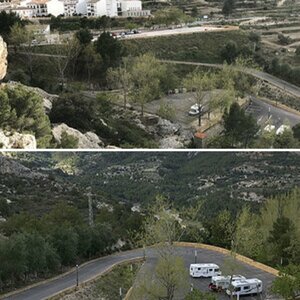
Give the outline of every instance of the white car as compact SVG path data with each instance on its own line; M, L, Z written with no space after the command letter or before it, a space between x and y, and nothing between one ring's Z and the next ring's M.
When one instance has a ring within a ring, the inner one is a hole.
M203 109L203 106L201 105L195 104L191 106L189 111L189 115L192 116L198 115Z

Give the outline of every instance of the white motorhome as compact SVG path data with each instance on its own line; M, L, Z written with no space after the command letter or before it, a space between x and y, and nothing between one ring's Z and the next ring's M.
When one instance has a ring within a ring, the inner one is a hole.
M256 294L262 293L263 285L262 286L262 281L256 278L252 278L254 279L250 279L238 280L236 281L231 283L232 289L230 289L230 287L229 286L227 290L226 288L226 292L229 296L231 294L231 290L232 290L232 295L235 296L247 295Z
M231 276L213 276L209 285L209 289L210 289L213 291L217 291L224 290L228 288L230 284L230 281L233 282L240 280L244 280L246 279L244 276L240 275L233 275L231 279Z
M195 277L210 277L214 276L221 275L221 272L219 266L215 264L211 263L206 263L202 264L191 264L190 267L190 276Z

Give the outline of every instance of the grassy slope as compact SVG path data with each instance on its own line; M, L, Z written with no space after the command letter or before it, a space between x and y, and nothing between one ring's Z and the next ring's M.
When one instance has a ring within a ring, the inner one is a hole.
M235 41L238 45L245 45L249 43L248 34L243 31L228 31L226 32L208 32L180 35L161 37L149 38L145 39L127 40L123 41L128 53L134 56L138 55L142 53L151 52L155 54L159 58L179 60L186 60L213 63L222 63L221 53L222 49L229 40Z

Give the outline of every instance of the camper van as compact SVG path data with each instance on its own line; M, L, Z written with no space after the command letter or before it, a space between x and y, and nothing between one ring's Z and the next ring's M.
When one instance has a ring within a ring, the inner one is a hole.
M203 264L191 264L190 267L190 276L195 277L210 277L214 276L221 275L221 272L219 266L215 264L211 263L207 263Z
M235 296L248 295L261 293L262 291L262 281L256 278L254 278L252 279L237 280L237 281L231 283L232 289L229 288L231 287L229 286L226 290L226 292L229 296L231 293L231 289L232 291L232 295Z
M233 282L246 279L244 276L240 275L233 275L231 279L231 276L213 276L209 285L209 289L213 291L220 291L225 290L229 287L230 283L230 281Z

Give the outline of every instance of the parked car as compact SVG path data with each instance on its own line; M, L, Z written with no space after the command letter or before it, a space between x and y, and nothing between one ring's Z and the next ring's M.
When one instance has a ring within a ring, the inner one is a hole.
M189 115L192 116L198 115L199 113L203 111L203 106L200 104L201 105L195 104L191 106L189 111Z

